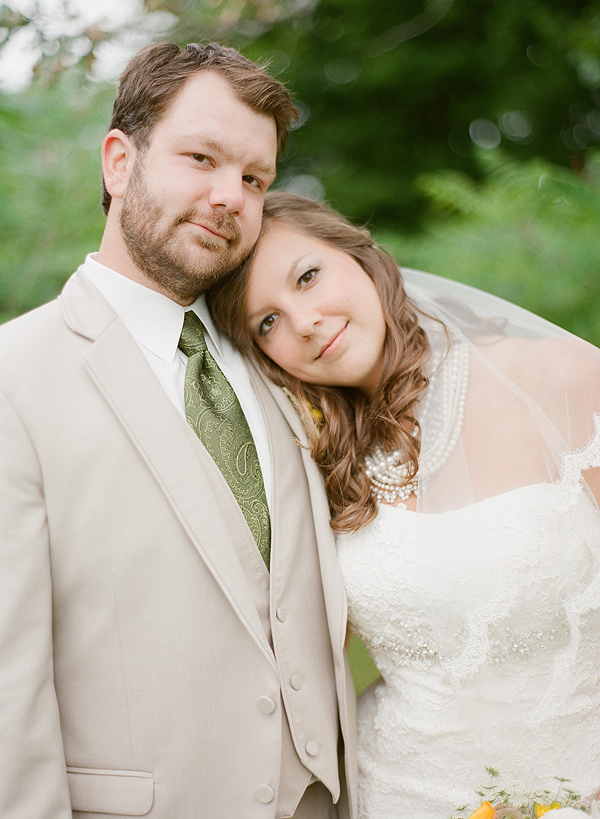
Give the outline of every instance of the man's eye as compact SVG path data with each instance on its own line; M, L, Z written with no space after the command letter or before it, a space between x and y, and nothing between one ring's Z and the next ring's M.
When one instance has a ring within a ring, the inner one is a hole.
M253 176L247 175L243 177L243 181L248 184L260 190L262 190L264 186L261 180Z
M263 319L260 324L258 330L259 336L263 336L267 335L274 325L276 320L276 315L272 314Z

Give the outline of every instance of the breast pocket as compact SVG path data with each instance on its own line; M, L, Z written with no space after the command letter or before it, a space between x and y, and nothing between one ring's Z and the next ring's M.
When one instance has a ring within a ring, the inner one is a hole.
M67 767L67 772L72 811L135 816L144 816L151 810L154 797L154 781L153 774L141 771L108 770L72 767Z

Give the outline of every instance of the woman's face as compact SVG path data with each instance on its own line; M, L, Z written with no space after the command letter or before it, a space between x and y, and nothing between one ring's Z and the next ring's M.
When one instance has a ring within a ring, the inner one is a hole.
M283 224L273 223L259 241L250 273L245 305L251 331L260 349L283 369L305 382L326 386L353 386L371 395L380 381L386 325L379 297L372 281L359 264L348 254Z

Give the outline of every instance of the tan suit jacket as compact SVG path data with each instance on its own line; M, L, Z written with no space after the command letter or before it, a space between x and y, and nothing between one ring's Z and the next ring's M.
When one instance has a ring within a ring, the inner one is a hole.
M272 819L276 815L287 714L297 769L314 773L340 801L340 817L353 816L355 782L354 694L343 651L346 608L321 479L306 450L293 441L305 435L285 395L254 373L255 386L266 411L273 455L274 487L272 567L269 579L239 507L214 462L163 391L137 345L102 296L84 276L75 273L59 299L0 328L0 816L4 819L64 819L68 817L147 816L151 819Z

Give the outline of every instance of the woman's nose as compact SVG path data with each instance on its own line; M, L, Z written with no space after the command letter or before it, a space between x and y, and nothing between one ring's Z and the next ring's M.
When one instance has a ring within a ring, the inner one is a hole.
M321 320L321 317L319 312L313 309L303 309L295 311L293 318L293 323L295 331L299 336L306 337L310 337L314 332Z

